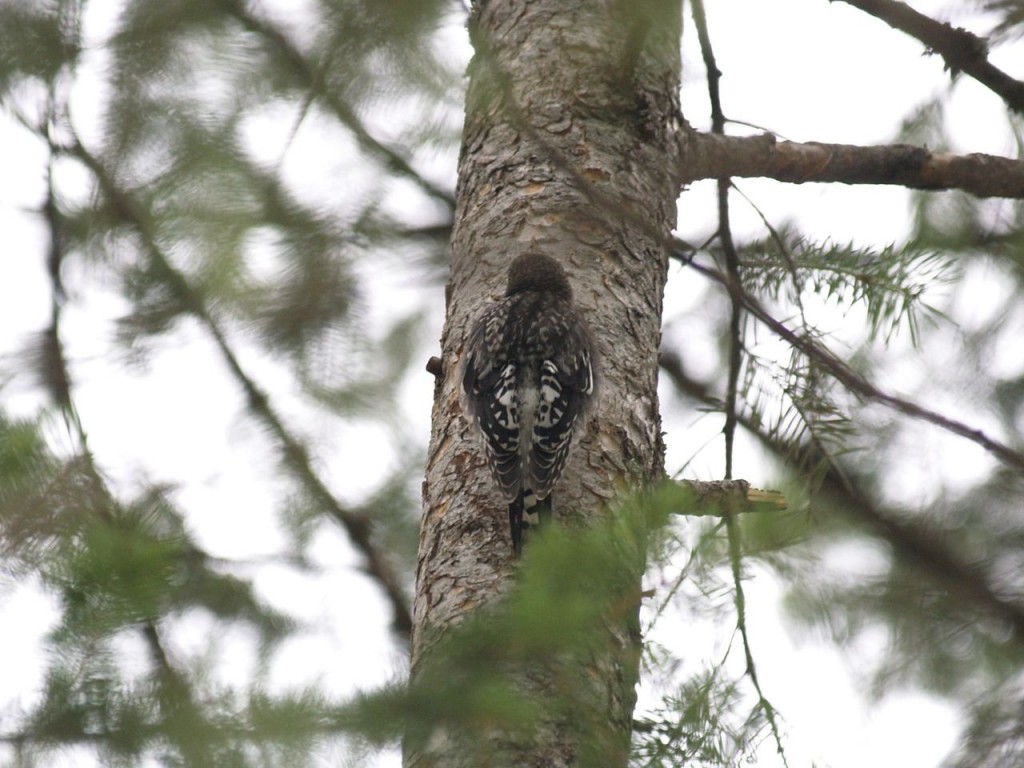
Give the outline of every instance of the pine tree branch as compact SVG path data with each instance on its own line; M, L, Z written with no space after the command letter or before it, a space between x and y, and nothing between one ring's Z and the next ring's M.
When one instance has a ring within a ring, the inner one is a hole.
M854 184L894 185L923 190L961 190L979 197L1024 198L1024 161L979 153L956 155L903 144L868 146L780 141L770 134L744 137L713 135L684 128L681 134L681 155L678 179L682 185L701 179L729 177L762 177L790 183L823 182Z
M440 202L450 211L454 211L455 201L451 193L439 187L416 171L402 155L375 138L368 130L351 107L342 100L330 89L323 87L322 78L288 37L281 31L268 22L257 17L239 0L219 0L226 13L237 19L248 31L264 39L280 53L294 74L305 87L328 107L335 116L353 135L363 150L381 159L391 171L411 181L430 197Z
M840 509L866 526L871 533L889 544L893 551L916 565L936 582L1009 626L1018 645L1024 646L1024 607L1000 595L987 574L981 569L964 562L954 550L917 523L897 518L892 512L878 505L846 478L843 472L830 460L817 494L829 508ZM686 370L680 357L676 353L662 351L660 367L679 392L704 405L719 408L722 402L710 384L695 379ZM809 445L800 446L795 457L793 446L765 433L760 425L740 414L740 424L770 452L784 462L802 465L816 464L825 458L817 447Z
M108 524L116 523L113 511L117 506L116 499L95 463L95 459L88 445L87 434L75 406L68 357L62 342L61 331L62 308L66 295L62 280L62 266L64 258L63 224L59 210L53 174L54 161L60 152L51 135L57 119L54 94L51 89L50 114L45 131L49 152L47 171L47 194L43 212L49 231L49 247L47 269L51 293L51 323L44 336L44 378L54 400L64 415L69 431L77 442L89 488L89 497L95 501L90 506L95 515ZM138 626L155 668L160 684L160 704L166 716L173 712L196 712L191 687L183 675L175 668L164 647L155 618L145 618ZM207 764L204 756L189 739L173 739L183 757L192 765L201 766Z
M710 279L722 285L730 294L739 298L747 311L779 337L820 365L837 381L852 393L865 400L881 404L901 414L929 423L978 445L1009 466L1024 473L1024 454L988 436L982 431L906 399L887 393L864 378L830 350L815 340L799 334L771 315L760 301L720 272L687 259L689 266ZM677 258L684 258L684 254L677 254Z
M404 638L408 638L412 625L409 603L400 580L372 540L372 525L370 520L347 509L336 499L314 469L307 449L287 428L266 394L245 371L227 340L226 334L207 308L201 296L193 289L184 275L173 266L158 244L150 228L148 216L128 193L120 188L102 163L77 141L68 151L83 162L94 174L102 192L128 224L138 232L158 275L181 305L200 322L212 338L231 374L246 395L249 408L255 417L266 425L277 441L285 465L325 513L341 525L364 558L364 571L380 585L392 607L392 628Z
M891 27L903 32L924 44L929 53L937 53L944 59L945 67L955 75L962 71L1000 96L1013 111L1024 114L1024 83L1013 78L992 64L988 59L988 45L984 39L962 28L955 28L948 23L939 22L896 0L840 0L883 21Z

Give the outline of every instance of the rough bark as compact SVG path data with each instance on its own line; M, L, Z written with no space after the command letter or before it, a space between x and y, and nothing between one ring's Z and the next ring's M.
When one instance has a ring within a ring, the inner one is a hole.
M680 18L678 2L571 0L492 0L475 8L470 30L476 53L470 72L440 370L436 388L418 559L411 660L413 679L428 664L437 639L469 614L495 605L516 583L505 508L488 474L481 449L459 409L455 373L471 320L499 295L508 261L528 248L559 258L573 281L576 300L589 318L600 351L598 403L555 490L555 525L582 525L597 518L620 489L662 476L663 460L656 386L663 289L668 265L664 245L675 219L678 112ZM588 660L587 675L618 739L615 754L605 754L604 766L625 765L637 672L635 609L632 620L608 628L607 656ZM569 725L555 719L529 744L497 745L492 765L568 766L586 762ZM406 765L466 766L456 734L406 746ZM545 681L532 673L529 685L542 694Z

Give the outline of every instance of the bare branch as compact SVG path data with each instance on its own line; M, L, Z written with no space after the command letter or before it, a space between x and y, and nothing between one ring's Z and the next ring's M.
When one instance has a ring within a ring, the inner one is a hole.
M729 352L728 383L724 408L725 420L723 431L725 447L725 479L732 479L733 448L736 425L736 405L739 375L742 364L742 306L734 299L731 303L729 330ZM724 135L725 119L721 106L719 84L722 72L718 69L709 34L703 0L693 0L692 9L707 75L709 96L711 106L713 134ZM740 283L739 256L732 237L728 197L731 182L727 176L717 178L718 239L721 244L727 271L731 280ZM728 524L730 540L736 532L733 524ZM737 602L741 601L741 584L737 581Z
M868 146L780 141L768 134L745 137L724 136L684 130L681 140L680 182L684 184L701 179L731 177L764 177L792 183L820 182L891 185L927 190L961 190L979 197L1024 198L1024 161L979 153L956 155L903 144Z
M726 517L739 513L768 512L776 512L786 509L787 505L784 494L778 491L764 490L751 487L747 480L727 480L716 481L680 480L678 484L687 488L693 493L695 503L693 508L686 510L685 515L692 517Z
M987 41L963 28L954 28L948 23L939 22L896 0L841 0L885 22L890 26L907 34L924 44L929 52L937 53L943 58L946 68L954 74L964 72L1000 96L1011 109L1019 113L1024 113L1024 83L1013 78L989 62Z

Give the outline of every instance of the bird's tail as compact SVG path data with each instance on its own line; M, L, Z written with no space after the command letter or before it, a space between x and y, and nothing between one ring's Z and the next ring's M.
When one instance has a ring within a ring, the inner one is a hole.
M550 495L540 501L531 489L520 492L516 499L509 504L509 514L511 535L515 559L521 558L522 551L523 531L531 528L536 529L547 524L551 516L552 504Z

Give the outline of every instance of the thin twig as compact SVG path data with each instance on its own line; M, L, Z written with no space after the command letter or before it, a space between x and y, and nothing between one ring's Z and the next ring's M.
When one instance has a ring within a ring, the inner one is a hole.
M747 627L742 569L741 535L734 511L727 505L725 509L725 519L734 592L737 628L741 636L747 673L758 697L758 705L766 717L778 752L784 765L788 764L774 709L761 688ZM725 445L725 480L732 479L734 441L737 423L737 401L739 376L742 363L743 341L742 337L743 307L737 297L730 295L729 354L728 380L725 403L725 423L723 429ZM708 87L712 113L712 131L717 134L724 134L725 119L721 106L719 87L721 73L717 65L708 29L703 0L692 0L692 10L707 74ZM718 233L729 278L734 284L741 285L739 258L731 232L728 195L731 182L727 175L717 179L718 217Z
M658 606L654 615L650 620L644 632L645 637L650 629L654 627L665 611L669 606L689 575L692 567L707 547L707 542L711 542L725 524L724 520L716 523L712 529L698 541L696 546L691 548L687 561L682 567Z
M736 408L739 373L742 363L742 307L738 301L732 301L729 328L729 356L728 379L725 404L725 424L723 429L725 446L725 479L731 479L733 466L733 447L736 424ZM693 0L692 10L704 63L706 68L712 119L712 132L723 135L726 121L721 106L719 85L721 73L717 65L708 30L703 0ZM727 175L717 179L718 238L721 245L729 277L740 284L739 259L731 231L728 194L731 183Z

